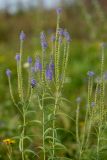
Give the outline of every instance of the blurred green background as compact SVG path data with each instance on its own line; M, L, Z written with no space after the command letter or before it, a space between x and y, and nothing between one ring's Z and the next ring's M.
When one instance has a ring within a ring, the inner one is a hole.
M12 84L15 91L17 83L16 76L16 69L15 54L19 52L19 34L22 29L26 33L27 37L24 43L24 64L27 60L27 56L32 56L35 60L35 55L39 53L41 49L39 36L41 31L45 31L48 38L48 43L50 40L50 36L55 32L56 24L56 16L55 7L62 7L63 9L61 20L61 27L66 28L70 32L72 39L70 50L70 56L68 65L67 74L64 92L64 96L70 100L75 104L76 97L81 96L83 100L86 100L87 94L87 71L91 70L95 71L96 76L99 75L100 69L100 55L101 51L100 47L100 43L107 41L107 0L54 0L54 4L52 0L37 0L33 1L29 0L25 1L17 0L15 3L15 1L4 0L6 1L0 2L0 125L1 133L0 131L1 138L5 136L10 136L14 135L15 125L17 118L15 116L16 111L11 101L8 86L8 82L5 73L6 68L10 68L12 71ZM105 64L105 72L106 70L107 64ZM105 53L105 60L107 56ZM26 69L23 70L26 72ZM106 47L105 50L106 53Z

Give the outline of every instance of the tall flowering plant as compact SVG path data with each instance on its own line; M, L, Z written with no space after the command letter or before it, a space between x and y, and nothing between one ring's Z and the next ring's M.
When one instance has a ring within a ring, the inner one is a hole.
M17 65L17 70L18 88L19 102L17 103L14 97L11 81L11 73L10 69L6 69L6 74L8 78L11 97L14 104L17 108L21 115L22 124L21 125L21 132L19 138L19 149L21 153L21 158L22 160L26 159L26 151L32 152L33 154L33 151L29 150L26 148L24 143L26 138L30 139L26 134L27 122L28 120L26 115L27 115L29 108L29 106L32 100L32 96L36 94L36 100L38 103L38 105L42 114L42 120L35 120L36 123L40 123L42 127L42 144L38 147L43 153L43 160L50 159L54 160L57 156L57 152L56 152L58 148L64 147L57 138L57 129L56 125L57 117L58 112L60 103L62 100L62 90L63 88L66 75L66 70L68 61L69 53L69 48L71 40L71 38L67 30L60 28L60 20L62 11L61 7L56 10L57 16L57 20L56 35L53 34L50 40L52 45L51 52L51 53L48 59L47 58L48 52L47 54L48 43L46 35L44 32L41 32L40 37L41 46L42 50L41 55L37 56L34 65L31 57L28 57L28 62L29 66L28 73L28 87L27 91L28 92L24 91L23 82L23 72L22 68L23 58L23 44L26 38L26 34L22 31L19 36L20 42L20 48L19 53L17 53L15 57ZM47 105L48 107L48 116L47 113ZM32 92L35 90L37 92Z

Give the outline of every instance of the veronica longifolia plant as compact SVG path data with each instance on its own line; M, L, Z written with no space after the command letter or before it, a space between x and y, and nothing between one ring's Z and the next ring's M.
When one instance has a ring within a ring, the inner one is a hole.
M55 159L57 156L56 151L59 147L63 146L59 141L57 138L57 131L56 124L59 107L60 101L61 103L62 90L64 83L66 75L66 69L68 61L69 53L69 48L71 40L71 38L67 30L61 29L60 26L60 21L62 9L58 8L56 11L57 15L57 20L56 35L53 34L51 38L52 49L51 50L51 54L49 59L47 59L48 51L47 53L48 43L47 38L44 32L41 32L40 37L42 52L42 54L37 56L34 65L32 63L32 59L30 56L27 61L28 61L29 66L28 73L28 85L27 94L23 94L27 92L25 90L24 92L23 81L22 65L23 59L23 44L26 38L26 34L22 31L19 36L20 42L20 49L18 54L16 54L17 71L18 83L18 90L19 100L18 104L14 98L14 95L12 90L11 79L11 72L8 68L6 72L9 82L9 86L12 100L15 105L19 111L22 117L21 134L20 133L19 147L21 154L21 156L22 160L26 159L25 158L25 154L26 150L24 147L24 141L26 138L25 132L27 125L27 120L26 115L28 111L28 107L31 101L31 97L34 89L36 89L36 95L39 107L42 114L42 120L34 121L36 122L40 122L40 123L42 127L42 145L38 147L43 151L43 160L47 160L46 156L50 159ZM48 109L48 114L47 111L47 107Z

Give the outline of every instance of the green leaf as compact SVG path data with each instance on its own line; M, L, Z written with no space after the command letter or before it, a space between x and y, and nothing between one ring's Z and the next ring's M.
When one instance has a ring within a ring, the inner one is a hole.
M30 137L26 136L24 136L23 139L26 139L30 141L31 143L32 141L32 139Z
M58 146L64 149L64 150L68 150L67 149L63 144L57 142L56 141L55 146Z
M69 133L75 137L75 134L70 131L63 128L56 128L56 130L61 130L65 132Z
M20 139L19 142L19 149L21 153L22 151L22 139Z
M60 115L68 117L70 119L75 122L75 120L73 118L66 114L62 112L58 112L57 115Z
M36 123L42 125L42 122L38 120L31 120L33 121L29 121L28 124L31 123Z
M27 153L25 152L31 153L39 158L40 158L35 152L29 149L25 149L24 152Z
M40 102L39 95L38 97L38 101L40 110L44 109L43 108Z
M53 140L53 138L52 136L47 136L46 135L45 140L48 139ZM54 139L56 142L59 142L59 139L55 138Z
M44 151L44 147L42 146L38 146L40 147L36 147L42 150L43 151Z
M55 160L53 159L58 160L73 160L71 158L61 157L49 157L48 160Z
M61 101L62 99L64 101L72 104L73 103L69 100L63 97L61 97Z
M25 115L32 113L36 113L36 111L27 111Z
M53 130L53 128L49 128L45 130L44 135L45 135L49 132Z

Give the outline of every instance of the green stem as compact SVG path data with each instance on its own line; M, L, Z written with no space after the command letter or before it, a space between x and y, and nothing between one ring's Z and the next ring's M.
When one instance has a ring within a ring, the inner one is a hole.
M22 102L23 102L24 98L23 100L23 84L22 71L22 59L23 45L23 41L20 41L20 59L18 68L18 72L19 82L18 81L19 85L19 96Z
M7 155L9 160L12 160L12 149L10 145L8 146L7 147L8 152Z
M24 153L24 144L25 130L26 121L25 117L26 119L25 114L25 109L23 105L23 127L21 135L21 145L22 153L21 151L22 159L23 160L25 160Z
M61 88L62 90L63 86L65 79L66 74L65 74L67 66L68 59L69 55L69 44L66 44L66 40L64 46L64 52L63 63L62 70L63 68L62 73L63 71L63 76L62 81Z
M44 105L44 91L43 89L42 102L42 112L43 110L42 115L43 113L42 121L43 129L42 127L43 140L43 160L47 159L46 158L46 154L45 145L45 133L44 135L45 131L45 118Z
M80 104L77 105L76 116L76 138L78 145L80 145L79 134L79 122L78 124L79 120L79 112Z
M21 114L22 116L22 113L20 109L16 103L14 98L13 93L11 82L10 76L8 79L9 84L9 88L11 97L13 103Z
M55 82L57 83L59 77L58 76L58 47L59 41L58 43L59 36L59 32L58 34L59 30L59 25L60 19L60 15L58 15L57 20L56 34L55 47Z
M44 155L43 160L47 159L46 158L45 143L45 134L44 136L45 130L45 114L43 110L43 150L44 154L43 152Z
M99 125L98 131L97 144L97 160L99 160L99 153L100 141L100 133L101 135L100 131L101 133L101 128L100 127L102 126Z
M55 105L53 113L53 135L51 136L53 136L52 149L52 156L54 160L55 154L55 120L56 122L55 118L57 109L58 99L59 88L57 88L55 100Z
M31 81L31 75L32 77L31 72L31 64L29 64L28 73L28 83L27 96L26 100L28 101L30 99L31 87L31 83L30 85Z

